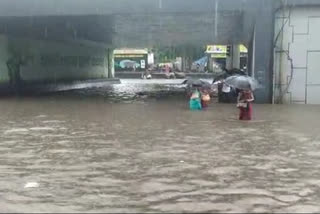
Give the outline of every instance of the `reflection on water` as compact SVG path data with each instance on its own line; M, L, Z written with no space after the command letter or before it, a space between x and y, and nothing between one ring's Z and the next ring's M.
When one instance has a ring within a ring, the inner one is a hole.
M5 212L320 212L320 198L317 190L320 186L320 140L318 132L320 109L315 106L285 106L255 105L255 120L251 122L241 122L236 120L238 110L232 105L213 104L208 110L200 112L189 112L187 103L182 95L159 99L145 97L141 100L128 102L110 102L109 95L102 88L40 97L16 98L7 98L0 101L1 114L0 121L0 189L2 197L0 204L0 211Z

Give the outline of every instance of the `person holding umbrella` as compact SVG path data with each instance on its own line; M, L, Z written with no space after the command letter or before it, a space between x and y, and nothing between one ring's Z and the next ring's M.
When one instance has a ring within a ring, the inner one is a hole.
M238 97L237 107L240 109L239 120L252 120L252 102L254 101L254 97L253 93L251 89L248 89L244 90L240 90Z
M236 75L237 76L232 76L226 79L225 82L230 86L231 86L240 90L237 101L237 106L240 110L239 120L251 120L252 118L252 103L254 100L253 90L258 87L258 82L254 79L248 76L244 76Z

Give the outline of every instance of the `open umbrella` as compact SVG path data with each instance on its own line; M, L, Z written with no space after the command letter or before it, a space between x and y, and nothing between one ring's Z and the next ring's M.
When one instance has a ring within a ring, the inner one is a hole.
M199 80L196 80L192 81L191 85L195 87L202 87L204 83L203 81Z
M189 87L195 87L210 88L211 86L212 85L208 82L203 80L197 79L188 79L184 81L183 80L182 84L186 84Z
M259 87L259 83L253 78L249 76L237 75L229 77L226 80L225 78L225 83L230 86L234 88L246 90L254 90L258 88Z
M191 79L188 79L182 82L183 85L187 85L186 88L187 93L191 93L193 89L197 88L204 89L205 89L211 92L212 91L212 87L211 83L207 82L207 81Z
M187 79L185 80L180 84L184 84L196 86L201 86L205 84L210 84L209 82L198 79Z

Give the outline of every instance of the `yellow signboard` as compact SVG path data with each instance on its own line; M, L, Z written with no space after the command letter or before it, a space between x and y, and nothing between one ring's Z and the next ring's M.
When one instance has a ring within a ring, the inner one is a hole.
M226 58L226 56L227 58L226 53L213 53L215 54L211 54L211 58Z
M124 55L131 54L148 54L148 49L116 49L115 51L114 49L114 54L117 55L126 54Z
M206 52L209 53L215 54L218 53L227 53L227 46L225 45L208 45L207 48ZM240 48L240 53L248 53L248 49L243 45L242 44L238 47Z
M145 56L145 55L132 54L128 54L126 55L114 55L115 58L141 58Z
M208 45L207 47L207 51L205 52L210 53L227 53L227 46L221 45Z
M248 53L248 49L243 45L240 45L240 53Z

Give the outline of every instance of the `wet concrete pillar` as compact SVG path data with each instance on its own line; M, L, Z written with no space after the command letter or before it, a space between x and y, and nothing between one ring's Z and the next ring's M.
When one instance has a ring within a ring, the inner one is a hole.
M209 72L213 72L213 61L212 54L207 54L208 59L208 63L207 67L208 65L208 70Z
M249 76L253 76L254 59L254 51L253 49L254 39L251 39L250 43L249 41L248 50L248 60L247 71Z
M257 79L261 85L261 89L257 90L255 93L256 98L256 102L261 103L272 103L273 83L272 79L273 73L273 48L274 28L274 24L273 3L268 0L257 1L258 5L256 12L256 17L260 17L255 20L254 32L253 36L252 49L252 69L251 74Z
M235 68L240 69L240 45L236 44L238 45L233 45L232 50L232 67Z
M10 81L9 71L8 68L7 63L10 57L10 54L8 49L9 43L8 39L6 36L0 35L0 82L1 80L0 86L3 85L9 85Z
M187 72L186 65L186 58L184 55L181 59L181 71L183 72Z
M114 49L110 48L108 48L107 51L107 55L108 61L107 66L108 70L107 68L108 74L108 78L114 78L115 76L114 60Z
M226 69L230 70L230 68L231 70L233 66L232 63L233 65L232 55L228 56L226 58Z

